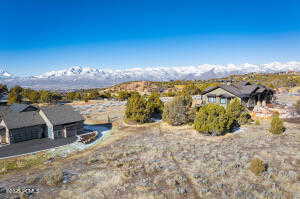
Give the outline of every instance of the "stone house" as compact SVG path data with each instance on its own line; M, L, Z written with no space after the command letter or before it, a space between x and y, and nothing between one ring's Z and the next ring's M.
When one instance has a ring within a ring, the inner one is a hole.
M53 139L70 137L74 136L83 131L83 124L84 118L70 106L64 105L56 105L44 107L37 107L29 105L23 104L14 104L9 106L0 106L0 142L9 144L35 139L48 138Z

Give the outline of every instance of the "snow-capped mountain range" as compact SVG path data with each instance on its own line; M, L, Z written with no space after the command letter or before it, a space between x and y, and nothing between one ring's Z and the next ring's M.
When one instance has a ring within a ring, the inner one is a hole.
M171 67L161 67L135 68L118 70L110 69L99 69L87 67L80 67L78 66L70 68L64 70L52 71L39 75L30 77L18 77L4 71L0 71L0 82L8 84L9 86L18 85L26 87L31 87L35 89L67 89L90 88L111 86L115 84L130 81L139 81L143 80L148 81L191 80L206 79L224 77L233 74L243 74L255 72L262 73L269 73L287 71L300 71L300 62L295 61L285 62L287 63L274 62L266 64L261 64L259 65L246 63L239 65L232 64L222 65L217 65L205 64L197 66Z
M7 77L12 77L13 75L5 71L1 70L0 71L0 77L4 77L9 78Z

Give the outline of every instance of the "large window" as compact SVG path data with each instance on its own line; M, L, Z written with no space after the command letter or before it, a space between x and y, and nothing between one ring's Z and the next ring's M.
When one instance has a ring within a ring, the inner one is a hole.
M220 98L220 103L223 104L227 104L227 98Z
M208 102L213 103L217 102L216 101L216 97L208 97Z

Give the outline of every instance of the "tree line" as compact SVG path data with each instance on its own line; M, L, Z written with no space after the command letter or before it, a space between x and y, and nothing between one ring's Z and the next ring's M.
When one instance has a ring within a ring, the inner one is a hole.
M104 98L110 98L112 94L105 92L100 92L96 89L83 90L71 92L63 93L45 90L35 90L28 88L23 88L19 86L14 87L9 90L6 85L0 85L0 93L8 93L8 104L19 103L26 101L26 102L35 103L55 103L65 101L69 101L82 100L86 101L95 99Z
M125 114L125 122L133 122L141 124L151 122L153 117L161 115L163 120L164 121L171 125L176 126L188 124L192 125L198 132L211 135L222 135L226 133L234 131L239 126L252 122L251 116L245 107L241 104L240 99L234 98L226 108L220 105L211 103L198 108L192 106L193 101L191 95L184 93L177 94L172 101L165 104L161 101L158 94L154 93L149 96L142 96L137 93L128 98ZM278 115L274 115L269 131L274 134L281 134L285 129L283 125L283 122Z

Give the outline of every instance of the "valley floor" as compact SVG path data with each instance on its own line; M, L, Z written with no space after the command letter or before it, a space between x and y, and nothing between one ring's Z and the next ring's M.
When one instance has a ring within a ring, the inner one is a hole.
M189 127L171 127L163 123L158 123L135 127L121 125L113 129L110 136L100 144L91 149L61 160L47 162L39 168L26 170L0 177L0 187L36 187L40 189L39 193L33 195L33 198L64 198L68 199L121 198L139 199L170 198L282 198L294 198L299 191L300 145L300 123L286 123L287 131L282 135L276 136L268 134L269 122L265 121L259 126L252 125L243 127L243 131L218 137L212 137L199 134ZM52 167L62 168L65 178L64 183L54 186L43 185L40 181L41 177ZM256 176L248 170L250 161L256 156L268 163L268 169L260 176Z

